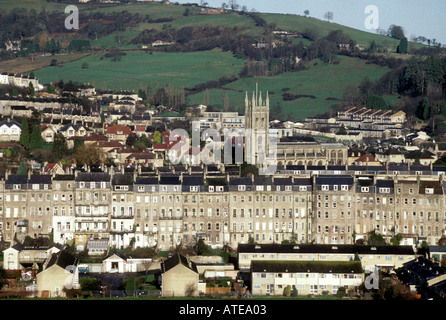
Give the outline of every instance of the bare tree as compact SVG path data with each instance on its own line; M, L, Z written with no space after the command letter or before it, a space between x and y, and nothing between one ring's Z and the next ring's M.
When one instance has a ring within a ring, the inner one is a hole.
M329 11L325 13L324 18L328 20L329 21L333 20L333 16L334 16L333 12Z
M187 284L185 288L185 294L187 297L191 297L195 296L195 293L197 289L194 283L192 282L191 282Z
M240 6L237 2L237 0L229 0L228 4L231 10L235 11L238 10Z

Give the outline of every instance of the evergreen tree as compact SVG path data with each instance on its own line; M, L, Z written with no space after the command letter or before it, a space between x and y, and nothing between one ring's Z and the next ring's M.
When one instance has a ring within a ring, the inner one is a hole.
M24 161L22 161L16 173L18 175L27 175L27 167Z
M155 144L156 143L158 144L161 143L161 133L159 131L155 131L154 134L153 139Z
M431 108L428 99L425 97L422 102L421 109L423 113L423 118L424 120L428 120L430 118L431 112Z
M408 44L407 37L406 39L405 37L400 40L400 43L397 49L397 53L404 54L408 53Z
M56 156L59 159L67 155L68 151L68 148L65 137L60 133L57 133L54 138L54 140L52 150L53 152Z
M39 126L35 125L33 128L31 135L29 148L31 152L32 151L38 149L40 149L44 147L44 141L41 135L41 132Z
M28 148L30 140L29 127L27 118L24 118L21 125L21 133L19 142L23 147Z

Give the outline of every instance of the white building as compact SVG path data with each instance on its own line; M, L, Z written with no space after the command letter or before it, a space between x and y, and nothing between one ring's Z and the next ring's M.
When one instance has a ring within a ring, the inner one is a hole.
M252 270L252 295L283 295L286 289L293 290L297 290L298 295L303 295L312 294L319 295L326 291L329 294L336 294L340 287L344 287L348 289L352 289L359 286L363 283L364 277L361 262L357 261L253 261L251 266Z
M21 126L18 122L14 121L4 121L0 123L0 141L19 141L20 139L21 130Z

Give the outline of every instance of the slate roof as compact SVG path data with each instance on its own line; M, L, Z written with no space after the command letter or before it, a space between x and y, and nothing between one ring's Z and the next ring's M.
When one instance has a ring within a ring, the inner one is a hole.
M158 185L158 178L156 177L136 177L135 182L135 184L148 185Z
M377 188L383 187L384 188L393 188L394 186L394 181L392 180L377 180L376 183Z
M8 184L27 184L28 180L28 176L26 175L9 175L5 183Z
M113 185L133 185L134 180L133 179L133 174L125 173L124 174L120 173L118 175L118 173L113 175L112 182Z
M190 175L188 176L183 176L183 178L182 185L189 186L199 186L204 185L204 176L200 175Z
M68 266L73 265L77 265L79 260L69 253L65 251L59 251L59 252L52 254L52 255L49 259L48 263L46 264L46 268L48 268L54 265L58 265L60 267L64 269Z
M162 262L160 268L161 266L161 273L164 273L170 270L178 265L182 265L197 273L198 273L197 267L195 263L193 262L189 262L187 258L184 256L180 254L175 254L170 258Z
M51 185L52 183L52 175L31 175L29 179L29 184L46 184Z
M110 181L110 176L108 173L104 172L79 172L76 178L76 181L92 181L90 182L99 181Z
M335 175L322 175L316 177L316 184L319 185L349 185L353 185L353 177L349 176Z
M180 177L175 175L161 175L160 178L159 184L162 185L177 185L181 184Z
M414 254L413 246L380 246L358 245L336 245L314 244L284 245L280 244L238 244L238 253L292 253L321 254L327 253L328 254L356 254L354 253L363 254L389 254L412 255Z
M362 273L363 271L362 266L360 261L335 261L337 262L329 261L251 261L251 271L256 273L260 272L291 273Z

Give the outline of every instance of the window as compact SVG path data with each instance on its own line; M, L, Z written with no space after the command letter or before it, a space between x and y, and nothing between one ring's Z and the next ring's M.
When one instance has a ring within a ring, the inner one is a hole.
M246 186L244 185L239 185L238 187L238 191L245 191L246 190Z
M327 185L322 185L321 189L325 191L329 190L329 186Z

